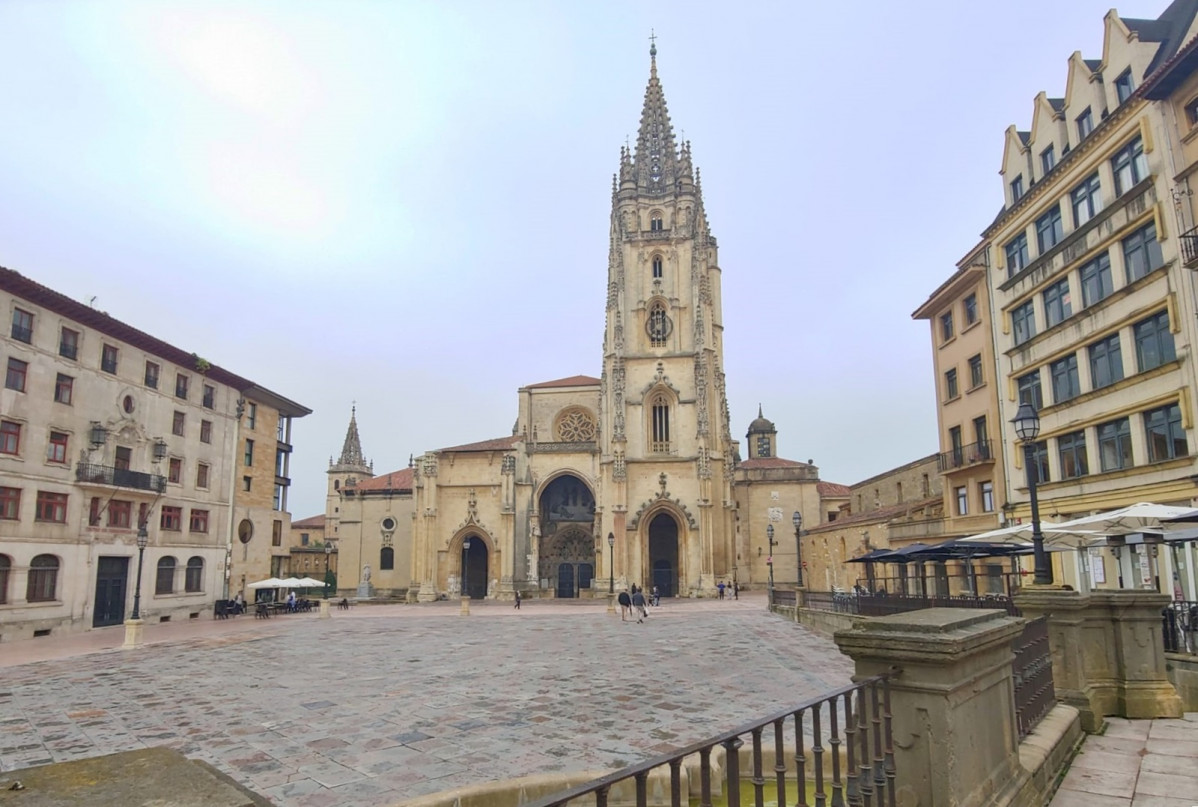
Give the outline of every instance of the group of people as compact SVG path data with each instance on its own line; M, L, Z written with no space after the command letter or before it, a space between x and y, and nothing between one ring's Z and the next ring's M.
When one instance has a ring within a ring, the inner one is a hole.
M660 596L658 587L654 586L650 595L646 596L643 588L633 585L630 591L621 591L616 599L621 607L621 620L626 621L631 616L635 616L638 623L643 623L648 616L647 605L651 604L656 607L660 605Z
M726 583L723 581L719 581L716 586L718 593L718 599L727 599L729 594L731 599L739 600L739 585L737 581L730 583Z

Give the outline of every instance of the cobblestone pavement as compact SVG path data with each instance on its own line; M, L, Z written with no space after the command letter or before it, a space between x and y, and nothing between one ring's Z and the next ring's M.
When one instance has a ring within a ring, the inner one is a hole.
M607 614L604 603L556 604L527 601L520 612L502 603L475 604L471 617L458 617L456 604L360 607L325 620L301 614L260 622L245 618L206 624L134 650L104 650L0 667L0 771L163 744L210 763L285 807L385 804L462 785L545 772L610 769L684 745L847 683L852 665L829 640L765 611L762 597L734 601L667 601L642 625ZM0 649L12 660L23 642Z

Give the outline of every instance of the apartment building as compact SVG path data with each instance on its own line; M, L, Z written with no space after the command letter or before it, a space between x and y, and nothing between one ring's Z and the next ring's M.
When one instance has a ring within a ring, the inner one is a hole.
M243 445L239 427L249 394L282 407L288 418L308 411L196 355L154 337L7 269L0 268L0 312L7 320L0 346L6 381L0 392L0 641L121 624L131 613L138 565L138 533L146 533L140 605L143 618L158 621L203 617L228 588L230 529L238 507L250 507L234 496Z

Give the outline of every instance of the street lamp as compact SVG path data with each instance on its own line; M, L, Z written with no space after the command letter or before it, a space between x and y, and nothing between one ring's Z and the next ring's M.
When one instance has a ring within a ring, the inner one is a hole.
M803 580L801 546L801 533L802 515L798 510L793 512L792 521L795 530L796 548L796 570L797 587L801 588L803 585Z
M131 620L140 620L140 595L142 576L144 555L144 551L148 543L148 534L144 520L139 525L136 540L139 552L133 611Z
M332 547L331 543L326 542L324 549L326 560L326 566L324 580L324 591L325 599L327 600L329 596L329 582L330 562L332 551Z
M614 594L614 548L615 538L613 533L609 532L607 539L609 547L609 594Z
M1031 403L1026 401L1020 404L1015 417L1012 421L1017 435L1022 442L1029 490L1032 524L1032 536L1034 551L1034 583L1038 585L1048 585L1053 583L1053 574L1046 555L1040 525L1037 494L1038 473L1034 467L1034 442L1040 431L1040 421L1038 413Z
M468 556L471 545L471 541L470 537L466 537L463 541L463 558L462 569L463 573L462 594L462 600L469 600L468 567Z
M772 557L773 553L773 549L776 544L774 540L775 531L773 524L768 524L766 530L769 547L769 554L767 557L767 563L769 574L768 585L772 595L772 591L774 587L774 576L773 561Z

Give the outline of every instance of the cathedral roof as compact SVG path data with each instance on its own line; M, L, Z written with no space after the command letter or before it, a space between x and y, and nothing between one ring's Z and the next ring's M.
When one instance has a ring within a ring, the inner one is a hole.
M820 481L817 485L817 491L822 498L850 497L851 493L851 487L836 483Z
M523 439L519 436L514 435L479 442L438 449L438 452L462 452L508 450L512 448Z
M754 470L807 467L809 464L796 461L775 457L765 457L761 458L755 458L743 461L738 464L738 469Z
M322 514L299 520L293 520L291 524L292 528L306 529L307 528L324 528L326 524L326 516Z
M413 468L408 467L403 469L358 482L354 489L358 491L413 491Z
M560 387L595 386L601 383L601 379L583 375L577 375L570 377L528 385L525 389L551 388Z

